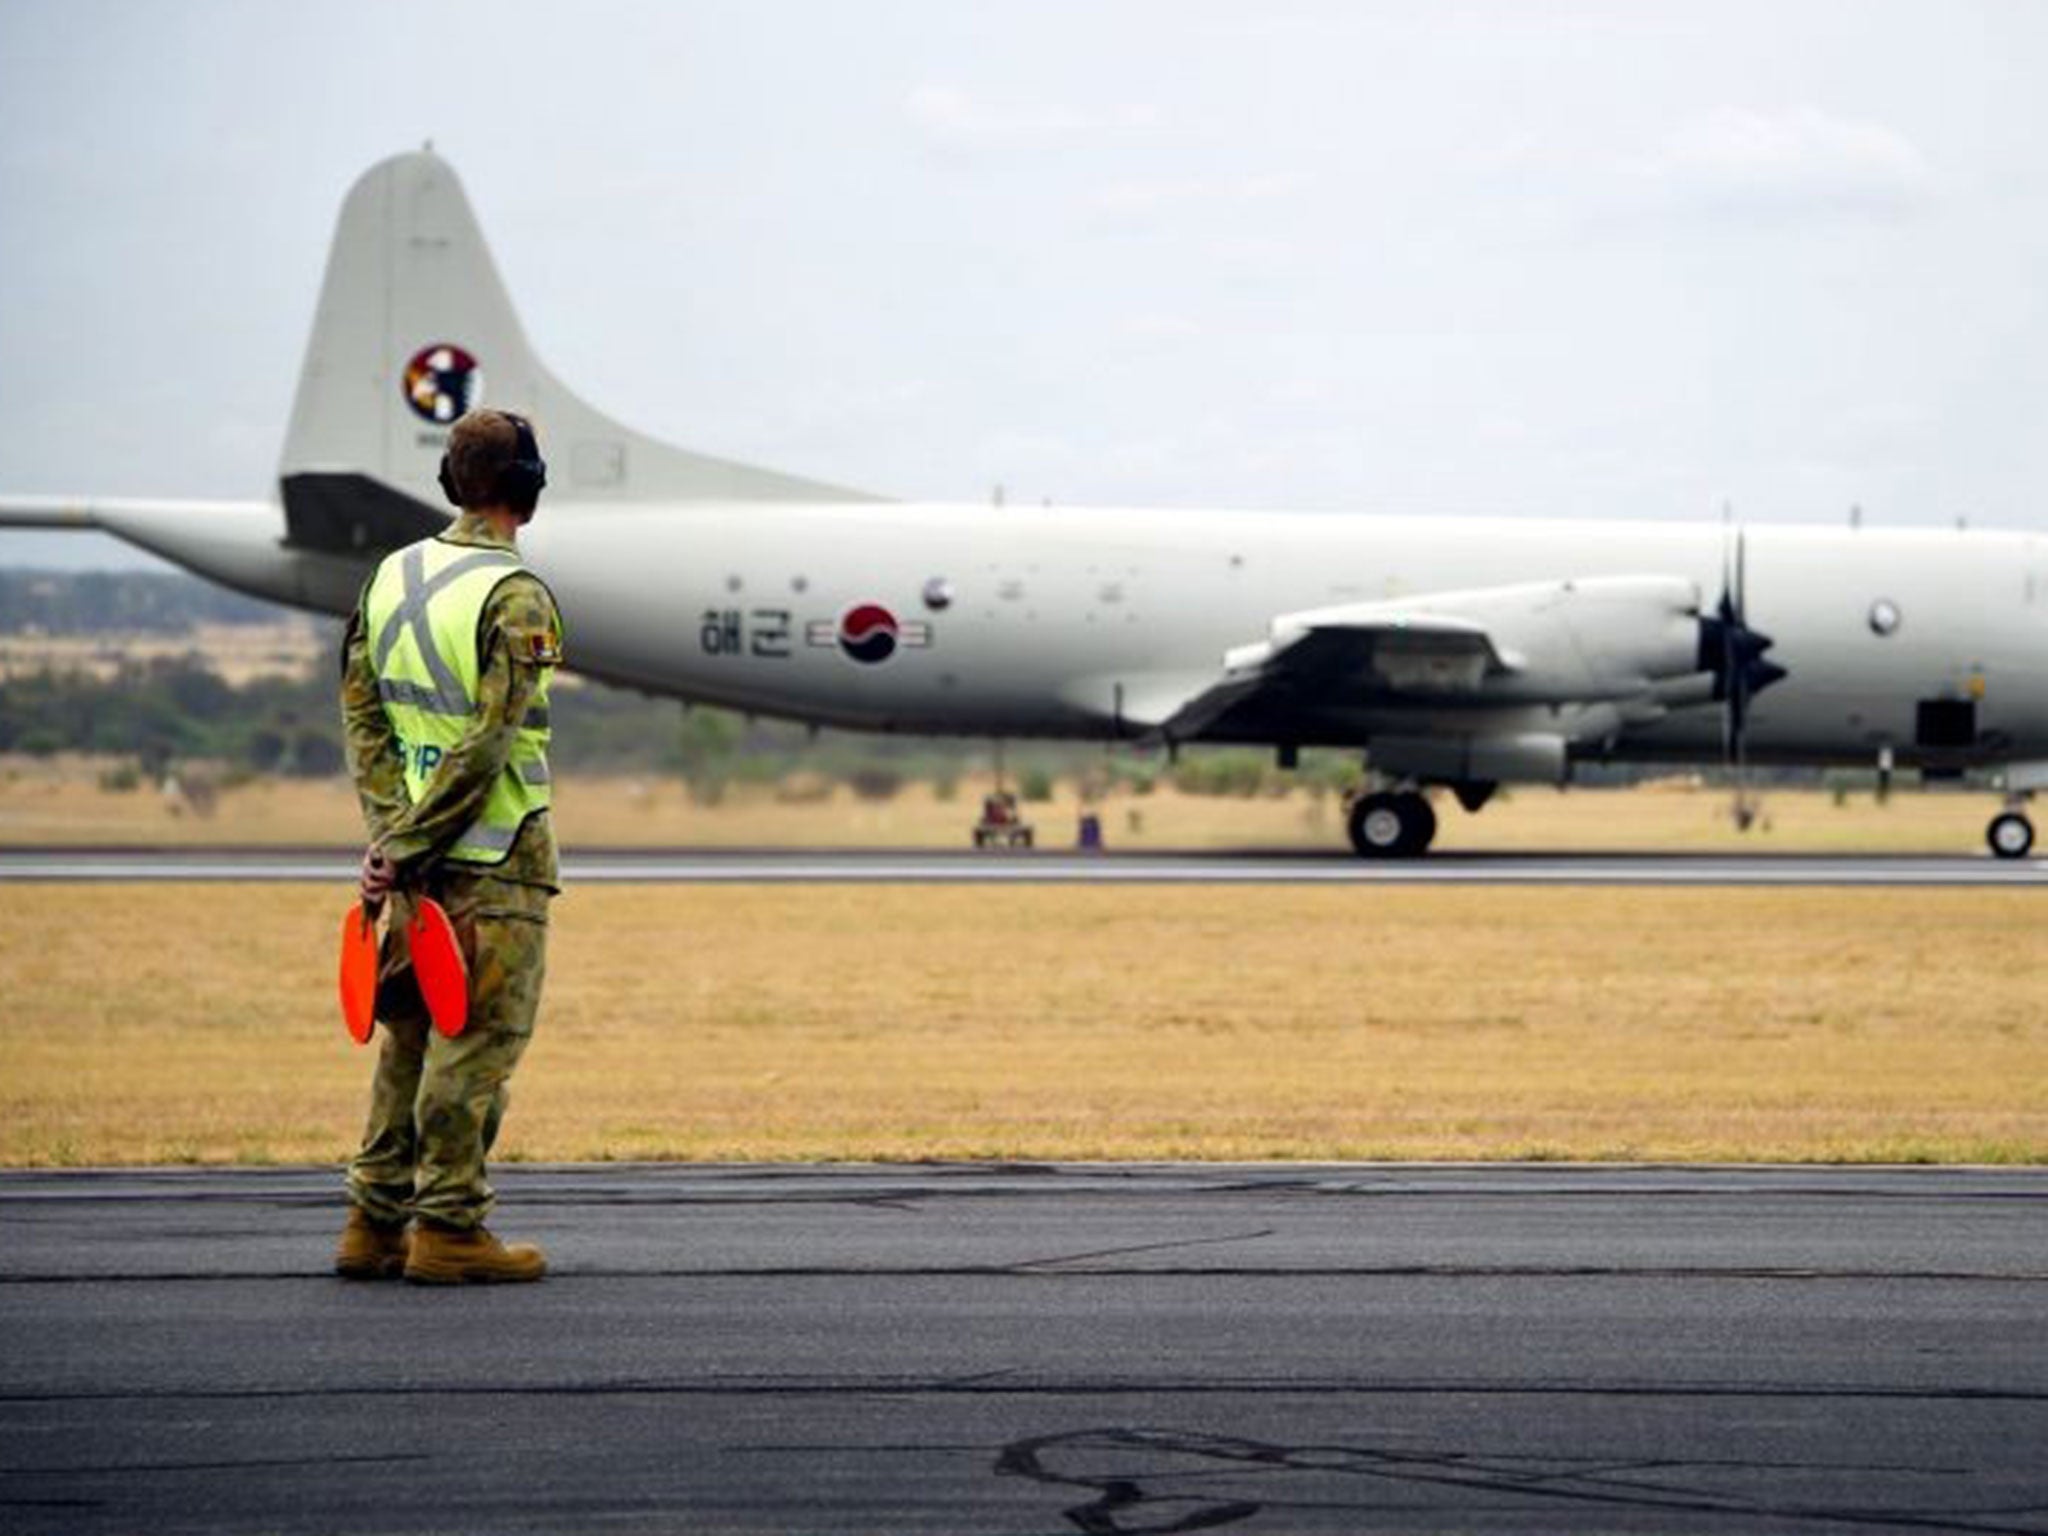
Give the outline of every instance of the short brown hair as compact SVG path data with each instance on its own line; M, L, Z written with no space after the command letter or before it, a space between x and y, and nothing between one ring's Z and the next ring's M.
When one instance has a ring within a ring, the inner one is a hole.
M461 505L468 510L488 506L503 499L499 487L505 471L518 456L518 432L511 417L502 411L484 409L467 412L452 427L447 446L448 471Z

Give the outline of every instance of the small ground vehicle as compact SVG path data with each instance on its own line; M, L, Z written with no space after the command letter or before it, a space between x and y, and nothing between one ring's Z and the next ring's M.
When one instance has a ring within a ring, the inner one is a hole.
M973 827L973 843L976 848L1031 848L1034 844L1035 832L1032 825L1021 818L1016 793L1006 790L997 790L983 797L981 820Z

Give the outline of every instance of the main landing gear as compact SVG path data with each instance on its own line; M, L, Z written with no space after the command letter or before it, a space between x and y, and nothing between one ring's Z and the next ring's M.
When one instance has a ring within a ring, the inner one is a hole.
M1420 792L1410 791L1368 793L1352 802L1348 814L1348 830L1352 844L1360 855L1368 857L1413 857L1426 852L1437 830L1437 817L1428 800Z
M2031 851L2036 831L2029 817L2015 804L2009 802L2007 808L1991 820L1987 829L1987 842L1993 854L2002 859L2018 859L2024 857Z

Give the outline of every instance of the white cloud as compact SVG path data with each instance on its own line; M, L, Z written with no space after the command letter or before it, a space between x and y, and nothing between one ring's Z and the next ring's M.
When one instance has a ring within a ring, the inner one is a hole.
M1132 315L1125 320L1121 328L1124 336L1143 341L1180 341L1193 339L1203 335L1203 328L1199 323L1185 315L1159 312Z
M1472 425L1472 434L1478 445L1487 450L1526 451L1537 445L1540 435L1532 424L1522 417L1501 413L1482 414Z
M1808 104L1772 111L1722 106L1679 125L1655 155L1635 169L1665 195L1682 201L1771 211L1856 212L1893 216L1907 212L1931 196L1936 181L1926 157L1904 135L1882 125L1836 117Z
M1062 102L1022 102L998 103L981 100L955 87L927 83L910 92L903 108L912 125L932 139L951 146L977 147L1032 143L1154 128L1161 121L1156 107L1138 103L1115 104L1105 107L1086 107Z
M1190 177L1116 182L1097 190L1089 199L1090 206L1099 211L1115 213L1145 213L1169 207L1203 203L1237 203L1270 200L1293 196L1308 186L1309 178L1299 172L1281 172L1250 176L1224 177Z

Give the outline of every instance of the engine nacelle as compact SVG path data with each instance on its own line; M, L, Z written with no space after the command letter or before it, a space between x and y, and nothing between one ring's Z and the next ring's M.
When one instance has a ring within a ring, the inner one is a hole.
M1349 641L1359 654L1358 682L1363 691L1420 700L1555 705L1636 699L1660 682L1701 671L1702 621L1699 588L1688 579L1666 576L1618 576L1529 583L1336 606L1283 615L1273 621L1271 639L1225 653L1226 671L1240 676L1308 651L1328 659Z
M1535 733L1494 735L1423 737L1374 737L1368 749L1368 763L1376 771L1394 778L1436 783L1563 783L1569 772L1569 745L1562 735Z
M1487 691L1506 698L1551 701L1587 701L1635 697L1662 680L1682 677L1698 670L1700 594L1695 584L1680 577L1642 576L1590 578L1470 594L1457 612L1485 624L1510 663L1510 674L1493 682Z

